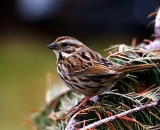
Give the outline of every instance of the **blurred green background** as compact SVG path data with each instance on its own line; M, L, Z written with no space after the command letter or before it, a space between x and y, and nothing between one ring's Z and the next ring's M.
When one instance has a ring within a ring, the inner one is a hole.
M105 56L107 56L103 50L113 44L130 44L133 37L136 37L139 43L145 38L149 38L153 32L152 26L147 30L146 25L155 18L147 19L147 15L155 10L159 5L159 0L136 0L132 1L124 0L103 0L99 1L95 0L83 0L79 1L67 0L14 0L9 2L4 0L1 0L0 5L0 83L0 130L28 130L28 127L22 127L21 123L29 116L29 110L32 108L40 108L45 103L46 81L45 76L48 71L56 74L56 58L53 52L45 47L57 38L57 37L67 35L77 38L91 48Z

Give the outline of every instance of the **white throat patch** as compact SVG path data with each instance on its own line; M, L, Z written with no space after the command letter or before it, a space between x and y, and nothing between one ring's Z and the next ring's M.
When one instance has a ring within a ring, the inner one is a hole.
M57 50L53 50L56 55L57 59L57 61L60 57L59 51Z

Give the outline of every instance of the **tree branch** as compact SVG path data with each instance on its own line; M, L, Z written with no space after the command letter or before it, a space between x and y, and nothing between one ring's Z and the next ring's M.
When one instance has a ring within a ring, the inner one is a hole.
M160 101L155 101L157 102L153 102L149 104L140 106L141 107L137 107L124 112L118 114L104 119L93 123L94 124L91 124L79 130L87 130L93 128L94 128L101 125L114 120L118 118L116 117L125 116L126 116L132 113L134 113L138 111L141 111L145 109L153 107L159 105Z

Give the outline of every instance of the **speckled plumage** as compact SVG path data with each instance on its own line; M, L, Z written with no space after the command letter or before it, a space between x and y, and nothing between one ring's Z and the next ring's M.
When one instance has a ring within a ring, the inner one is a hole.
M81 93L87 96L93 96L99 94L100 94L106 90L109 90L117 81L121 79L127 74L130 72L141 70L154 66L152 65L144 65L128 66L121 68L120 68L107 59L103 57L99 54L95 52L76 39L72 38L73 37L63 36L65 37L60 37L56 39L54 43L48 45L48 48L53 49L57 57L57 70L59 75L61 79L67 86L73 90Z

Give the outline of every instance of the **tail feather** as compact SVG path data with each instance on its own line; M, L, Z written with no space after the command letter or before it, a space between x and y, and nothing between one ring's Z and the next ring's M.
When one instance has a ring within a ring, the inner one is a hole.
M119 72L128 73L134 72L142 70L144 70L152 68L156 68L158 66L155 64L143 64L139 65L127 66L118 68L114 69Z

